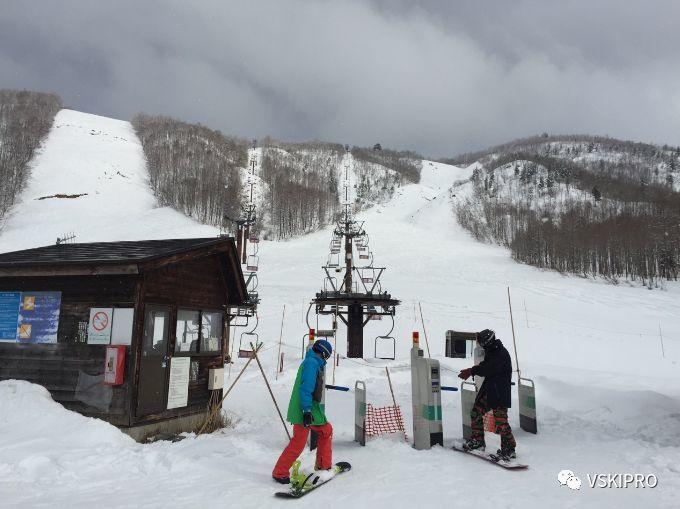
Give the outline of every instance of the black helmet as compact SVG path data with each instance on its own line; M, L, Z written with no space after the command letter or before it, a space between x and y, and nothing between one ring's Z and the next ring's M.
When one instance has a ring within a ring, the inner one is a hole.
M477 334L477 340L482 347L485 348L491 344L496 339L495 332L489 329L485 329Z

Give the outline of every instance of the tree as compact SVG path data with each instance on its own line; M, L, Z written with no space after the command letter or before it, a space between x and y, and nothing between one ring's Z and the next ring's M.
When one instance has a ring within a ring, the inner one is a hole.
M595 201L598 202L601 200L601 194L597 187L593 187L592 191L592 195Z

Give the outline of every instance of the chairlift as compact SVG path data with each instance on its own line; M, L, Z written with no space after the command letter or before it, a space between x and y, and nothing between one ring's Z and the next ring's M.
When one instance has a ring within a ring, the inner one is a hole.
M340 266L340 256L339 254L331 253L328 258L328 261L327 266L331 268L335 268Z
M258 316L258 320L255 325L251 331L243 332L240 334L239 341L239 345L238 358L252 358L254 355L254 351L250 348L246 348L252 343L257 346L259 343L259 335L254 332L257 327L259 320ZM247 341L244 349L244 338Z
M324 292L336 291L337 287L337 278L333 277L326 277L324 280Z
M373 268L363 268L365 269L361 269L361 279L363 283L368 284L373 284L374 282L375 273Z
M396 339L391 335L393 331L395 323L392 315L392 325L390 331L385 335L377 336L374 341L374 357L384 360L394 360L396 357ZM391 356L382 356L378 357L377 352L377 346L379 339L381 343L392 344L392 352Z
M259 261L259 257L256 255L249 255L247 258L246 269L250 272L256 272L258 271Z

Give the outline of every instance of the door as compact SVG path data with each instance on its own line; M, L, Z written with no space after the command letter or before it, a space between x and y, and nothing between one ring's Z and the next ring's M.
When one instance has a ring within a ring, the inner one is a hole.
M170 307L147 305L145 309L144 328L142 342L142 351L141 355L136 416L141 416L160 413L166 409L167 385L169 362L168 350L169 338Z

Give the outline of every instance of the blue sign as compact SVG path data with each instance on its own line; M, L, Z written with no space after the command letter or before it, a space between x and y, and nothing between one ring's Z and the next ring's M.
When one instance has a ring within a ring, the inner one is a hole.
M21 294L20 292L0 292L0 341L10 341L15 342L17 339L17 333Z
M16 334L17 341L21 343L57 343L57 333L59 321L61 298L61 292L21 292L21 306Z

